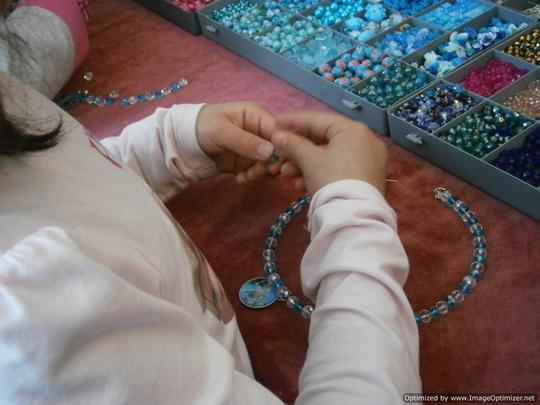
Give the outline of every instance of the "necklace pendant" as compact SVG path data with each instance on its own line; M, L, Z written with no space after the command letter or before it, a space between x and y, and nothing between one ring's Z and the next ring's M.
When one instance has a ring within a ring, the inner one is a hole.
M271 287L265 277L258 277L245 282L239 290L239 297L242 304L250 308L259 309L267 307L274 303L277 299L277 298Z

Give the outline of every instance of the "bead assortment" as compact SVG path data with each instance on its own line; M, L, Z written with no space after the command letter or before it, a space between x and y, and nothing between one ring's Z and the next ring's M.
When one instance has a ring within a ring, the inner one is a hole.
M196 12L196 11L201 9L207 5L213 3L214 0L167 0L176 6L188 12Z
M312 39L293 46L288 50L283 53L283 56L289 59L307 69L311 69L329 60L334 58L350 49L354 47L354 43L350 40L328 29L318 32Z
M509 97L503 104L513 110L538 120L540 120L540 80L534 80L526 88Z
M419 17L420 20L427 22L447 30L451 30L467 22L488 10L491 6L471 0L456 0L452 3L450 2L446 2Z
M295 313L307 318L311 317L314 310L313 306L302 302L286 285L277 268L275 249L278 245L278 240L287 226L310 202L309 197L302 197L293 202L277 219L272 225L265 241L262 255L265 278L256 279L259 290L252 293L254 280L250 280L241 287L239 295L242 302L250 308L260 308L268 306L276 300L284 302ZM472 236L473 248L473 254L472 261L465 276L454 291L433 306L415 313L415 319L418 326L439 318L457 307L472 291L483 274L487 259L487 244L483 227L478 221L473 211L461 200L444 188L435 188L434 193L435 198L453 210L462 220ZM250 300L250 295L259 298L260 303ZM267 298L272 293L273 297Z
M313 36L324 32L324 28L315 26L310 21L300 19L282 26L276 26L269 31L262 35L257 35L253 37L253 40L263 47L270 49L275 52L280 53L305 40Z
M402 15L396 12L389 11L380 4L368 4L366 7L366 11L363 15L363 17L359 16L351 17L344 21L340 29L340 31L348 36L361 42L365 42L381 32L386 30L402 22L404 18Z
M399 62L394 64L367 80L365 85L356 91L359 96L366 99L380 108L387 108L406 96L419 89L429 83L432 79L426 72L420 71L412 67Z
M416 14L421 11L442 0L384 0L384 5L394 10L396 10L402 13L410 15Z
M307 18L312 21L325 26L331 26L338 23L348 17L352 15L365 10L366 0L331 0L330 4L317 7Z
M382 70L387 66L394 63L394 59L384 54L372 47L360 46L355 49L352 53L346 53L340 56L333 64L325 63L318 66L317 73L327 80L332 81L340 87L346 88L372 76L377 72Z
M477 30L471 27L467 27L460 31L453 32L450 36L449 41L439 45L436 50L430 51L424 54L423 58L424 60L423 67L432 74L439 76L443 76L462 64L471 57L486 49L505 38L526 27L525 23L518 26L512 23L505 23L497 18L492 18L488 25Z
M437 130L455 118L472 108L477 102L465 92L463 86L439 83L434 86L429 88L425 91L400 105L395 111L394 115L409 122L418 127L430 133Z
M119 106L126 106L138 104L154 100L158 100L171 94L177 92L188 85L188 80L183 78L178 81L174 82L160 90L124 97L120 97L118 92L116 90L112 90L107 96L92 95L88 90L80 90L70 93L55 102L60 106L60 107L66 109L82 103L89 104L98 107L103 107L112 105L119 101Z
M293 13L299 13L308 8L313 6L319 2L321 0L280 0L279 3L281 6L287 9Z
M399 58L403 57L426 45L437 38L442 35L442 33L428 28L415 26L408 23L405 23L396 30L386 34L373 46L386 54Z
M275 2L267 1L263 4L259 4L248 0L239 0L238 2L229 4L223 8L213 11L210 17L224 26L241 35L249 37L274 26L283 24L293 15L283 11Z
M516 112L511 112L492 104L487 104L480 110L465 117L463 121L457 125L442 133L435 135L439 138L469 153L478 158L482 158L493 151L498 147L508 141L516 135L533 125L533 121Z
M527 70L518 68L511 63L503 61L497 58L492 58L484 66L472 68L468 74L464 78L461 83L465 88L484 97L489 97L504 88L527 73Z
M501 152L492 163L492 164L501 169L535 187L540 187L540 128L526 136L523 146Z
M513 56L517 57L533 64L540 65L540 28L536 28L528 33L519 37L519 39L510 45L505 49L505 52Z

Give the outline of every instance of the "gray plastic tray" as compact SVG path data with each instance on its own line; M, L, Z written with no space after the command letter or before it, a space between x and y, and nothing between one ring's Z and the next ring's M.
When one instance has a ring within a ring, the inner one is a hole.
M135 0L144 7L163 17L186 31L194 35L199 35L202 33L199 22L197 12L188 12L165 0Z

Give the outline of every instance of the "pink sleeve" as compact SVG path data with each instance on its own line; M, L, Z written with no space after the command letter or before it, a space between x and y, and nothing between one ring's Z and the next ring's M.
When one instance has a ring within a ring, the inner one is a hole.
M409 392L421 392L418 357L419 344L417 328L412 310L402 288L408 273L408 261L397 233L396 215L379 192L368 183L356 180L343 180L325 186L314 195L310 208L311 242L302 261L301 274L304 292L315 301L316 307L311 318L308 355L300 377L299 396L295 405L358 404L401 404L403 394Z
M21 0L19 7L32 6L39 7L47 10L58 16L68 27L72 36L75 48L75 54L73 70L76 70L82 63L88 54L90 49L86 25L83 14L76 0Z

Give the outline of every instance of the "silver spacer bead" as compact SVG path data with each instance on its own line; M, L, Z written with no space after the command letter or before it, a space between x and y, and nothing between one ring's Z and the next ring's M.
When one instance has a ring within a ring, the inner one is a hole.
M301 212L302 208L299 203L295 201L295 202L292 203L290 207L291 208L297 213Z
M283 301L285 300L292 295L292 292L285 286L280 286L276 291L276 295L278 299L278 300Z

